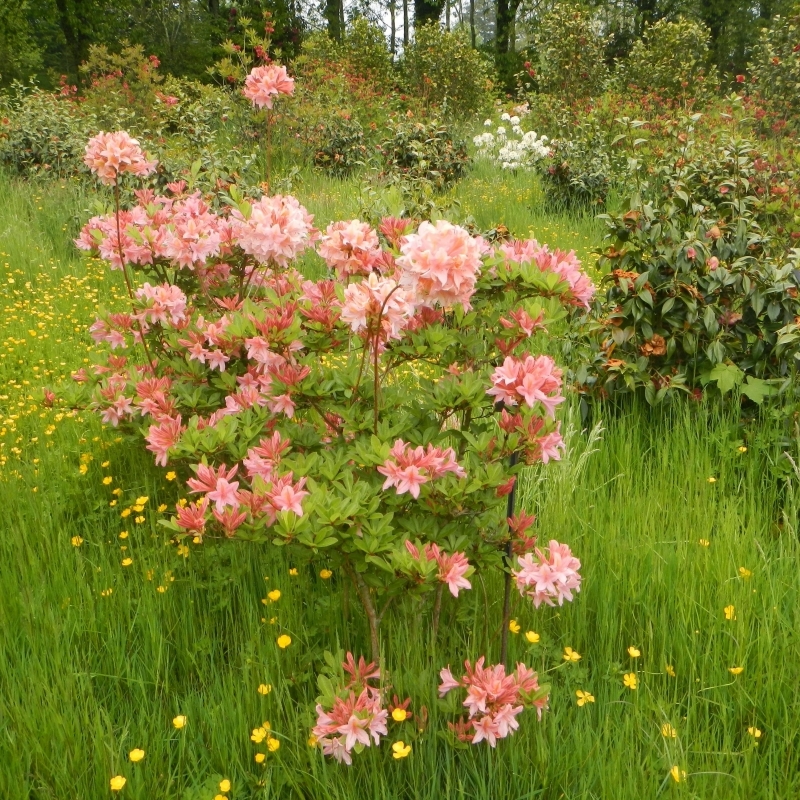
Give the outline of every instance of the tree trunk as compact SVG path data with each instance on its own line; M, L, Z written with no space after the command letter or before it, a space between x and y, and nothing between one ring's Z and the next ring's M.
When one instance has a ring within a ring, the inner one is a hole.
M450 0L446 0L446 29L449 33L450 31L451 6Z
M514 23L520 0L497 0L496 17L496 54L503 55L514 49L510 44L511 35L514 28Z
M341 41L341 0L326 0L324 8L324 15L327 25L327 31L330 37L336 41Z
M408 4L409 0L403 0L403 42L404 50L408 47L409 41L409 9Z
M469 0L469 15L470 27L471 45L474 50L476 47L476 39L475 16L475 0Z
M390 49L394 60L396 53L396 0L390 0L389 4L390 18Z
M77 82L78 71L78 67L82 60L82 44L80 33L73 27L66 0L56 0L59 24L64 36L66 44L66 60L70 77L74 77Z

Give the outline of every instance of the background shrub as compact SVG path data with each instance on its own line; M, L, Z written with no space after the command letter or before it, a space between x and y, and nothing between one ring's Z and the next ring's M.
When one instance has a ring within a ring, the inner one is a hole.
M754 50L749 68L760 95L779 111L796 119L800 114L800 4L788 16L775 16L769 28L763 29Z

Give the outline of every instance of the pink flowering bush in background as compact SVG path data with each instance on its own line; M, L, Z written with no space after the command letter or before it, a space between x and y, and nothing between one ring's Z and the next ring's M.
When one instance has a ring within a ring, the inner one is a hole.
M177 471L188 492L165 525L176 539L238 538L284 548L294 564L323 566L351 584L365 612L373 662L381 661L380 623L394 604L411 600L430 616L435 637L441 613L472 587L475 573L500 568L536 606L569 600L580 587L579 563L567 546L551 541L547 555L537 547L533 517L508 505L520 469L560 459L564 446L556 413L564 400L561 369L541 350L549 312L587 308L593 289L575 257L531 242L493 244L452 223L386 219L377 231L359 220L334 222L322 233L295 197L275 195L247 201L233 185L225 195L201 195L177 181L162 194L135 188L131 205L88 220L75 244L125 272L130 288L131 311L100 314L91 329L94 340L109 347L100 361L73 376L84 401L110 425L137 431L158 467ZM524 706L546 704L534 674L521 665L507 677L502 665L485 669L481 658L455 686L468 687L469 715L458 727L458 737L491 744L513 732ZM348 763L354 750L376 745L386 730L382 696L362 669L346 692L320 709L315 734L327 754ZM100 135L87 147L87 162L106 183L150 169L137 144L121 133ZM300 272L313 262L316 281Z

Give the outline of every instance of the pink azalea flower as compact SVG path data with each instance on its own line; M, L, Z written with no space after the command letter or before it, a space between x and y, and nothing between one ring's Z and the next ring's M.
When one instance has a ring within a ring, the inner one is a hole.
M381 256L381 249L377 234L369 225L358 220L334 222L329 225L318 247L319 254L331 269L335 270L340 278L346 278L351 275L362 274L368 275L377 264Z
M84 163L106 184L113 184L119 175L126 172L141 176L148 175L155 171L157 161L148 162L137 140L124 131L106 133L102 131L90 139L85 150Z
M572 591L580 591L581 576L578 571L581 565L580 561L573 556L568 546L551 539L549 546L549 552L546 556L538 547L533 553L528 553L518 558L519 569L512 572L517 584L520 594L529 596L537 609L543 601L548 605L562 605L565 600L569 601L573 599Z
M294 91L294 79L289 76L285 66L271 64L253 68L246 79L243 94L253 105L259 108L272 108L274 99L277 95L292 95Z
M146 449L156 454L155 463L159 466L166 467L168 462L168 452L170 448L175 446L179 440L183 429L181 425L181 416L179 415L174 419L167 417L162 417L157 425L151 425L146 436L148 444Z
M239 481L230 482L224 478L218 478L215 485L215 489L207 494L208 499L215 502L216 509L219 513L223 512L226 506L231 506L238 509L239 503L237 493L239 486Z

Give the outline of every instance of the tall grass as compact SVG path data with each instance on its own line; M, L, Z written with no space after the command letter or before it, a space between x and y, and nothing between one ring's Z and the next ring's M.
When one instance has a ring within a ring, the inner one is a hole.
M76 257L67 239L88 200L75 187L24 188L0 181L0 285L4 287L0 343L0 463L0 593L0 798L108 798L110 776L127 776L123 797L212 800L223 777L232 780L231 798L588 798L790 798L800 795L794 684L800 674L798 545L791 486L777 482L768 469L771 420L746 440L737 415L694 404L655 414L643 406L608 414L593 433L582 431L572 413L567 459L524 477L519 505L538 515L537 534L569 543L583 562L583 589L570 606L536 609L516 596L512 612L522 631L510 639L510 658L532 665L552 686L550 709L540 722L526 711L518 733L492 750L483 745L456 750L445 734L452 714L436 700L438 670L484 653L497 659L503 600L500 575L479 575L458 601L446 597L439 641L430 638L430 610L405 600L387 617L383 645L393 693L410 697L418 720L426 706L428 725L390 722L389 742L401 739L413 745L411 756L396 762L387 744L356 756L352 768L327 763L308 743L322 650L367 652L364 616L337 573L328 581L309 569L293 576L281 552L244 543L190 545L188 557L179 553L158 524L160 504L174 503L181 493L133 440L101 426L94 416L43 407L41 387L62 380L87 357L85 329L98 302L114 302L115 277ZM517 206L518 177L502 201L518 234L539 225L570 246L570 226L590 237L594 222L547 217L533 201L527 211ZM349 192L309 178L298 193L321 218L349 215ZM259 767L249 732L267 719L282 744ZM490 176L476 174L462 187L464 208L483 196ZM119 514L145 496L143 523ZM485 221L504 216L500 198L494 207L474 205ZM126 755L134 746L146 750L144 761L131 765ZM577 707L577 689L592 693L595 702ZM634 671L639 688L626 689L621 676ZM566 645L582 655L575 663L562 659ZM275 642L282 632L294 640L284 651ZM275 587L283 593L277 603L262 602ZM669 774L673 766L688 773L678 784ZM178 713L189 719L181 731L171 725ZM525 631L538 632L541 641L529 645ZM675 728L676 737L661 735L665 723Z

